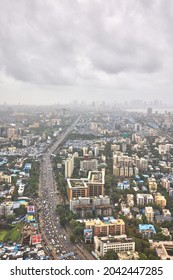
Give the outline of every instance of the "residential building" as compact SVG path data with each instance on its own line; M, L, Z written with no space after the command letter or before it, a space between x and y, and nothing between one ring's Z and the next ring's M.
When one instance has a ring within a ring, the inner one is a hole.
M106 196L100 196L98 197L91 198L89 197L81 197L77 199L70 200L70 209L73 213L78 214L79 217L82 218L86 218L89 214L90 216L95 215L96 217L100 215L101 216L107 216L112 215L112 207L110 204L110 197Z
M173 188L170 188L169 191L169 196L173 198Z
M122 202L121 204L120 202L121 212L125 215L129 215L130 213L130 208L126 206L126 204Z
M94 147L94 156L97 157L99 156L99 147L95 146L97 147Z
M82 151L83 149L83 156L85 156L88 152L88 148L87 147L83 147Z
M145 215L147 219L148 222L151 223L154 221L154 214L153 207L145 207Z
M18 136L18 130L16 128L12 127L10 128L8 128L7 131L7 138L10 140L16 139Z
M18 191L18 195L20 196L24 196L23 195L25 189L25 185L21 185L23 184L19 185Z
M159 154L164 155L164 154L168 154L169 153L173 146L173 144L167 144L169 143L165 144L160 144L158 148L159 148Z
M145 171L147 171L148 167L148 160L147 160L144 158L140 158L140 162L139 166L140 170Z
M128 181L125 181L118 183L117 188L122 190L129 189L130 189L130 182Z
M150 238L152 238L153 235L156 234L156 231L153 225L151 224L139 224L139 232L142 233L143 236Z
M80 161L80 170L85 171L93 170L91 171L97 171L98 167L98 160L96 159L91 159L93 160L88 160Z
M153 196L150 194L140 194L142 193L136 195L137 205L143 205L152 204L153 202Z
M162 178L161 181L162 187L166 189L167 190L171 189L170 188L170 181L166 178Z
M113 168L113 174L118 177L126 177L128 178L138 174L138 169L136 168L125 166L120 166L114 165Z
M156 193L154 196L154 201L156 204L162 206L160 207L165 207L167 202L164 196L163 197L160 193Z
M170 213L169 209L162 209L162 213L164 217L171 217L171 211Z
M127 194L127 204L129 207L133 207L134 205L134 195L132 194Z
M9 183L11 183L11 175L7 175L2 172L0 172L0 182Z
M121 219L115 219L111 217L112 218L110 218L107 217L102 220L98 219L87 221L85 223L85 228L87 229L91 228L93 231L93 235L96 236L103 236L114 235L118 235L125 234L125 224L123 220Z
M141 124L135 123L134 125L134 129L137 133L137 131L141 131Z
M148 179L149 189L150 192L157 192L157 184L155 179L153 175L152 177Z

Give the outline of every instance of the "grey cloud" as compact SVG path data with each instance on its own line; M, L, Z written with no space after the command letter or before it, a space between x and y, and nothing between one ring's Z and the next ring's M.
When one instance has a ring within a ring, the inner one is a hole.
M107 1L103 0L15 0L7 0L0 3L0 69L3 69L6 76L22 82L40 86L68 86L72 85L74 91L81 86L100 87L117 87L122 88L124 83L131 90L135 81L139 86L151 88L156 85L158 79L163 80L171 85L170 75L173 61L172 50L173 37L172 33L173 13L173 3L169 0L139 0L111 0ZM152 75L151 79L146 78L150 75ZM155 74L157 74L157 81Z

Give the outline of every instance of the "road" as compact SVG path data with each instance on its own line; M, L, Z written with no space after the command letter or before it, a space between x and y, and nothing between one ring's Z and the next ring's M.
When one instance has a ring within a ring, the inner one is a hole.
M40 216L39 214L40 220L40 226L41 232L45 238L48 248L52 250L54 259L60 259L65 254L72 252L74 252L74 256L69 257L68 259L92 259L93 257L83 253L82 250L74 245L70 240L68 235L64 228L60 225L58 216L55 211L57 204L61 203L60 198L57 194L57 188L56 183L54 179L51 160L51 155L57 150L59 146L73 129L74 129L80 118L79 115L76 120L71 124L69 128L66 129L52 145L44 154L41 163L41 168L39 186L39 198Z

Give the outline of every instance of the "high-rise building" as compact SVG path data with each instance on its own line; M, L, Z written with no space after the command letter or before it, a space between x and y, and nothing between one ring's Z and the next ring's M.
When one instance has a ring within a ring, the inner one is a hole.
M85 156L88 152L88 148L87 147L83 147L82 151L83 149L83 156Z
M137 131L141 131L141 124L136 123L135 125L134 123L134 129L137 133Z
M129 207L133 207L134 205L134 195L132 194L127 194L127 204Z
M148 179L149 189L150 192L157 192L157 184L155 179L153 175L152 177Z
M95 171L93 170L97 171L98 167L98 160L96 159L91 159L93 160L88 160L80 161L80 169L84 171L92 170Z
M85 197L97 197L101 195L104 195L105 175L105 174L104 170L100 171L89 171L88 176L88 178L78 179L67 179L67 184L68 199L70 200L74 198Z
M28 136L23 136L22 141L22 146L26 146L26 147L30 145L30 137Z
M112 215L112 207L110 204L110 197L106 196L101 196L97 197L92 197L94 198L86 197L79 197L78 199L74 199L70 200L70 209L73 213L77 214L80 218L86 218L90 213L90 216L94 214L96 215L94 216L103 216L108 215L106 216Z
M139 166L140 170L145 171L147 171L148 167L148 161L144 158L140 158L140 161Z
M169 191L169 196L173 198L173 188L170 188Z
M0 136L5 137L7 136L7 128L5 127L0 127Z
M147 115L150 116L152 115L152 108L148 108L147 111Z
M67 160L65 162L65 178L71 178L72 174L73 174L74 166L74 156L72 155L70 156L69 156Z
M125 153L127 149L127 145L126 142L123 142L121 145L121 149L123 153Z
M3 172L0 172L0 182L5 182L3 183L7 182L5 183L11 183L11 177L12 179L11 175L4 174Z
M94 156L97 157L99 156L99 148L98 147L94 147Z

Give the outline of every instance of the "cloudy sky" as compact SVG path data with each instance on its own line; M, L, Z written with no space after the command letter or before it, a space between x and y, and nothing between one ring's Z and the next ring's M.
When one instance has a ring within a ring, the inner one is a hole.
M173 22L173 1L169 0L53 0L7 0L0 3L0 104L6 102L10 104L42 104L65 103L76 99L92 101L99 100L105 100L109 102L122 101L132 99L163 100L173 104L173 34L172 30Z

